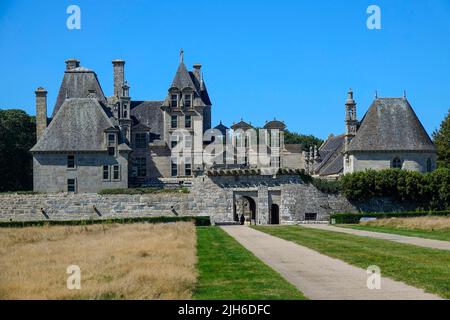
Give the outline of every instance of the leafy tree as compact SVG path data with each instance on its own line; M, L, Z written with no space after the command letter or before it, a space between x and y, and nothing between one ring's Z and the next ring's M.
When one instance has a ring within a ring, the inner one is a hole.
M324 141L312 135L305 135L294 132L290 132L289 130L285 130L284 136L284 140L285 144L301 144L304 151L308 151L311 146L315 146L319 147L323 142Z
M32 157L29 151L36 142L35 127L35 117L30 116L21 110L0 110L0 192L30 190L32 189Z
M450 109L446 116L442 122L439 129L433 133L433 139L436 146L437 147L438 157L437 161L438 167L450 168Z

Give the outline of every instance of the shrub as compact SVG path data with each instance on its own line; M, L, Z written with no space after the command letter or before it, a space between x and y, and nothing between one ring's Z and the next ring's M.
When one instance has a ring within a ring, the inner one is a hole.
M116 223L120 224L137 223L165 223L183 221L194 221L196 226L211 226L210 216L159 216L157 217L140 217L118 218L97 219L81 220L49 220L27 221L18 221L0 222L0 227L23 227L36 226L59 225L80 225L103 224L109 224Z
M399 201L415 203L419 207L428 210L443 210L450 209L450 169L441 168L430 173L423 174L413 171L394 169L387 169L378 171L372 170L368 170L345 175L341 178L340 185L341 191L349 200L356 201L364 201L372 197L389 197Z
M320 191L324 193L331 194L335 194L339 193L340 189L340 181L338 180L329 180L318 178L312 178L311 183Z

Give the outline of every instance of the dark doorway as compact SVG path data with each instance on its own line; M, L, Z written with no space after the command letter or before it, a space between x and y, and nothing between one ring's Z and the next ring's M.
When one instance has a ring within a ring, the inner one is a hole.
M316 221L317 219L317 213L305 213L305 221Z
M278 224L280 223L279 214L279 206L276 204L272 204L271 207L271 224Z

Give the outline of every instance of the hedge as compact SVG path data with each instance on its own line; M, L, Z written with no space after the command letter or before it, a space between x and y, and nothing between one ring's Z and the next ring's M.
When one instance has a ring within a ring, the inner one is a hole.
M414 203L419 208L424 211L431 210L450 210L450 169L441 168L432 172L423 174L418 172L398 169L387 169L378 171L372 170L368 170L345 175L341 177L340 182L341 191L350 201L364 201L374 197L390 197L397 201L402 202Z
M160 216L158 217L139 217L121 218L99 219L77 220L48 220L26 221L14 221L0 222L0 227L14 227L18 228L22 227L39 226L56 226L58 225L69 226L101 224L111 224L116 223L120 224L139 223L166 223L182 221L194 221L196 226L211 226L210 216L186 216L174 217Z
M334 218L336 224L358 224L361 218L364 217L384 218L405 217L433 216L445 216L450 215L450 211L414 211L392 212L388 212L374 213L376 212L368 213L338 213L330 215L330 224Z

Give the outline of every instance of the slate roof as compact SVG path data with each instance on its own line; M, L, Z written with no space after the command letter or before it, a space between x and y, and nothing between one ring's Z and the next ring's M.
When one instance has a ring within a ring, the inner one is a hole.
M199 80L192 71L188 71L184 62L180 62L170 88L175 88L181 91L182 90L188 88L192 89L195 93L194 98L194 105L198 103L198 99L204 105L212 105L209 96L206 86L202 76Z
M286 126L282 121L276 120L275 119L268 122L264 125L264 129L276 129L283 130L287 127Z
M316 167L316 172L320 175L331 175L338 174L343 172L343 151L345 139L345 135L343 134L336 136L331 136L319 147L318 151L321 161Z
M163 112L161 108L164 101L131 101L131 111L130 115L133 122L133 126L136 126L140 124L147 126L150 130L151 134L151 140L156 139L162 139L164 132L163 124L164 126Z
M292 153L302 153L303 149L303 145L301 144L284 144L285 149L289 152Z
M349 145L348 151L404 151L430 151L435 152L436 148L406 98L376 98L362 120L356 135L352 140Z
M218 130L225 136L227 131L229 128L222 124L221 120L219 124L220 125L218 125L213 128Z
M117 130L101 105L95 98L69 98L64 101L59 110L37 143L31 150L31 152L64 152L87 151L107 151L105 143L105 137L104 133L106 129L110 129Z
M77 67L77 68L65 71L64 75L53 111L52 118L54 118L61 107L66 98L83 98L94 97L99 100L106 103L106 99L95 72L83 67Z
M241 121L232 125L231 128L234 130L241 129L246 130L254 127L251 126L251 125L241 119Z

